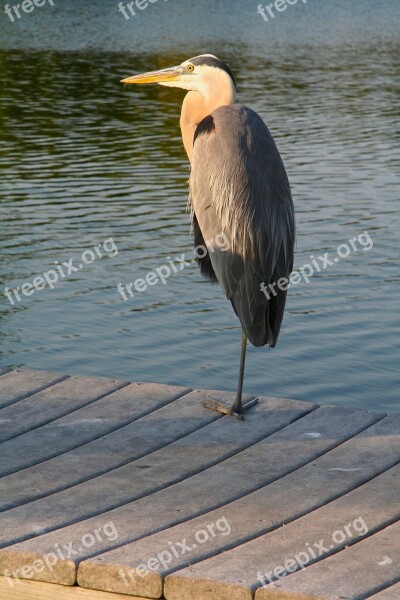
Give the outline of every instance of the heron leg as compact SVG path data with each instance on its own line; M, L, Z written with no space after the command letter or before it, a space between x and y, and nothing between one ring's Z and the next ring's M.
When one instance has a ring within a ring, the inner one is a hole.
M247 336L242 328L242 335L241 348L240 361L238 381L237 392L236 398L234 403L232 406L232 410L240 415L243 412L242 399L243 382L244 378L245 363L247 344Z
M242 395L244 375L246 350L247 344L247 336L242 328L242 338L239 370L238 385L236 398L232 406L230 407L208 396L207 395L208 402L204 402L203 406L221 413L233 416L241 420L244 420L243 411L257 403L258 399L252 399L244 404L242 402Z

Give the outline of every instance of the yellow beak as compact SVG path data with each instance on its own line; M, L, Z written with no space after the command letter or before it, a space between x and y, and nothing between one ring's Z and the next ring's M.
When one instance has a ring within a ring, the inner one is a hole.
M145 73L125 78L120 81L121 83L128 84L138 84L157 83L170 82L178 80L181 74L179 67L174 67Z

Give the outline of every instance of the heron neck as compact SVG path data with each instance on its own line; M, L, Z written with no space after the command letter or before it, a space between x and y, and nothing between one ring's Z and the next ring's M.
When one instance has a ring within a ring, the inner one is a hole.
M189 91L185 97L183 102L180 121L183 143L190 162L192 157L194 133L199 123L208 115L213 112L216 108L235 103L235 96L230 89L226 94L211 95L207 98L197 91Z

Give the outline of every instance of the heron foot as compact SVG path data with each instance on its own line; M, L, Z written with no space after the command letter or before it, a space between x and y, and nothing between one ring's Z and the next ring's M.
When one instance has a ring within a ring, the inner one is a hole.
M211 397L203 394L207 400L206 402L202 402L202 406L211 410L213 410L222 414L232 416L240 420L244 421L245 419L243 412L258 402L258 398L254 398L245 403L242 404L241 408L241 412L234 411L235 402L231 407L222 402L218 401Z

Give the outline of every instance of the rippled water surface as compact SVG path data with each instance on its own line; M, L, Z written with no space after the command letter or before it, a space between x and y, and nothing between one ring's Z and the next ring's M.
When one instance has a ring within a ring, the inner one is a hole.
M249 348L245 386L247 392L394 411L399 410L399 270L398 133L400 4L395 0L311 1L292 6L266 23L257 12L257 1L158 1L127 21L118 10L118 2L65 0L38 8L13 23L1 11L0 92L1 147L0 262L0 363L82 374L93 374L214 388L235 389L240 338L237 319L220 289L202 280L195 264L171 276L166 285L155 285L124 302L116 288L146 274L184 252L190 255L192 242L186 209L188 166L179 135L179 115L183 91L158 87L124 88L118 82L120 77L176 63L199 53L212 52L228 62L238 79L240 100L261 113L275 137L290 177L297 214L298 231L295 269L326 252L333 258L338 246L366 231L374 245L369 251L361 246L310 279L290 288L281 337L275 350ZM98 258L56 284L55 288L37 291L12 305L3 294L5 287L14 288L73 258L73 265L81 264L82 253L111 237L119 248L118 256Z

